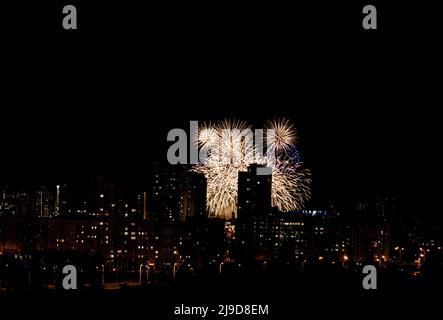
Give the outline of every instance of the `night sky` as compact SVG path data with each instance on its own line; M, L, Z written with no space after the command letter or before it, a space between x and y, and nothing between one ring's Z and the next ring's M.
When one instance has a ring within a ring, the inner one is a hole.
M399 15L410 17L412 9L385 6L378 30L372 34L360 30L361 8L355 4L341 7L301 5L296 9L258 6L241 8L208 8L204 15L191 8L155 8L159 14L148 14L149 22L140 19L150 8L136 10L114 6L100 11L100 5L83 8L83 20L79 20L79 32L67 35L55 27L54 8L46 12L48 19L29 32L26 25L17 27L17 34L8 34L2 87L0 183L19 184L53 183L66 176L85 176L104 175L120 180L143 182L149 175L150 164L154 161L166 161L166 135L169 129L179 127L186 129L190 120L210 120L236 117L258 125L270 117L284 116L294 121L299 133L299 147L305 167L313 172L313 206L329 199L363 199L383 195L397 196L409 211L431 212L439 209L437 185L441 178L440 134L441 120L438 116L441 87L441 50L436 42L433 19L417 19L417 25L404 25ZM99 12L114 22L106 28L94 19Z

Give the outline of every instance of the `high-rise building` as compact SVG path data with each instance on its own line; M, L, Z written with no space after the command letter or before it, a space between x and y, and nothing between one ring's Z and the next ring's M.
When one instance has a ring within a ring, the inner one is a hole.
M154 164L153 173L152 187L149 193L148 209L149 213L148 218L148 223L150 230L150 236L148 254L150 263L154 263L158 268L171 269L180 259L183 246L184 240L184 235L180 235L183 230L181 223L190 218L206 217L206 180L204 176L191 172L189 167L185 166L166 166L158 164Z
M349 261L353 259L354 249L354 227L344 222L343 217L336 211L332 212L321 210L303 210L299 211L304 217L304 237L305 247L304 256L308 261L315 262L341 262L345 264Z
M180 200L180 221L184 222L189 217L206 217L206 190L207 186L206 179L203 175L193 172L188 171L184 171L181 175Z
M386 222L391 220L395 218L396 210L396 203L395 198L391 197L379 197L376 202L375 207L375 212L377 217L381 220Z
M152 188L150 194L149 212L151 221L166 222L173 224L177 224L180 219L180 194L181 180L180 167L176 166L164 166L160 164L154 164L152 179Z
M275 216L275 222L273 226L273 231L272 236L274 243L275 250L274 251L274 255L278 262L283 263L296 263L301 261L304 257L306 248L306 244L304 220L305 216L298 212L284 212L284 213L274 210L273 213Z
M15 203L15 199L14 195L9 192L9 188L7 186L3 186L0 192L0 216L7 216L14 215L16 212Z
M55 207L55 215L59 215L60 213L60 185L56 185L56 190Z
M271 206L272 175L257 175L257 168L264 166L251 165L246 172L239 172L238 179L238 218L257 217L269 215Z
M272 175L257 175L257 168L262 167L258 165L251 165L246 172L239 172L238 183L238 203L237 214L238 212L236 231L238 240L243 251L242 255L247 259L263 260L273 253L274 249L273 232L274 218L271 212L271 199Z
M37 191L34 197L34 212L37 216L41 218L45 217L49 217L53 216L55 211L54 204L54 197L52 193L45 186L41 186Z
M142 188L134 186L122 186L113 188L112 192L108 195L111 200L109 214L104 216L100 216L100 220L107 220L107 216L109 215L110 250L107 256L107 264L112 269L130 271L134 271L138 270L140 264L145 264L148 260L148 229L147 222L144 218L145 204L145 192L141 190Z

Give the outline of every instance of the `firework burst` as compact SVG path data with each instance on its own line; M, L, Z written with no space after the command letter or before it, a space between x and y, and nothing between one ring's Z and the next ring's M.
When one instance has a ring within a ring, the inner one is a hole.
M276 119L268 120L265 127L268 129L273 130L275 137L268 143L269 147L274 148L278 152L282 151L286 151L290 148L296 143L296 139L297 135L294 125L286 118Z
M256 145L252 142L253 136L251 128L246 122L235 120L225 120L220 122L204 124L199 127L198 134L195 140L200 150L200 162L194 166L193 171L204 174L207 179L207 208L210 216L229 218L236 215L237 209L238 179L238 172L247 170L248 166L255 163L265 165L272 169L272 205L283 211L287 211L301 208L306 200L310 197L310 175L308 170L302 170L298 152L294 145L296 137L295 128L287 119L275 119L268 122L266 127L276 136L268 142L267 151L264 155L256 150Z

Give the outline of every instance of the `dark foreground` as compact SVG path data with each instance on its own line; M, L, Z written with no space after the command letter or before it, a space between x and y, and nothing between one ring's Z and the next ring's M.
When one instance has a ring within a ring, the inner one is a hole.
M63 318L112 319L134 318L143 319L203 319L202 315L174 315L177 308L182 311L189 307L208 307L208 312L204 319L275 319L324 318L352 319L361 317L368 318L403 318L407 319L431 315L439 310L442 299L442 277L432 277L424 278L411 275L379 273L377 290L364 290L361 283L363 276L353 273L306 273L289 275L282 272L270 274L248 274L226 275L215 277L183 278L168 284L154 284L149 286L123 288L119 290L84 289L74 290L11 291L0 295L1 313L20 319L25 318L59 319ZM256 309L256 315L244 315L246 305L260 305ZM226 309L239 311L243 310L243 314L225 316Z

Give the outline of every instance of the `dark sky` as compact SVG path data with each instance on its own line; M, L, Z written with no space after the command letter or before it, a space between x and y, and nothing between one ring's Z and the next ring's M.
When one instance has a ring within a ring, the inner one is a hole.
M370 33L361 30L361 9L359 4L343 5L300 5L296 8L252 4L244 7L136 7L112 3L106 7L79 2L83 13L77 33L66 34L58 28L58 7L50 2L46 5L45 20L30 30L23 24L8 34L3 74L1 128L2 143L0 181L22 183L56 180L65 175L90 175L103 174L131 180L147 174L152 160L165 159L166 133L170 128L187 126L189 120L234 117L257 123L274 116L284 116L293 120L299 131L299 147L306 167L312 170L314 199L371 197L378 194L397 194L414 208L437 209L438 192L432 184L441 179L439 148L440 120L438 116L441 66L441 50L436 42L435 20L421 18L413 26L404 23L403 17L412 17L412 8L380 5L379 30Z

